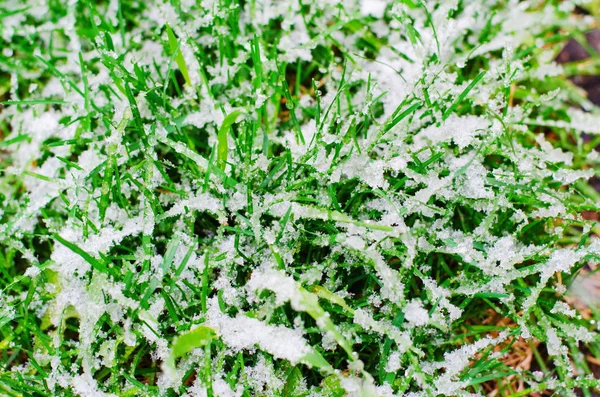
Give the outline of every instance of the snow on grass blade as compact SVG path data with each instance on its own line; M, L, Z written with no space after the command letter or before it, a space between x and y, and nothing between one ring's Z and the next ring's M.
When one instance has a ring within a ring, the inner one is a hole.
M483 71L478 74L453 102L450 106L443 114L442 118L445 121L464 100L467 96L485 75L486 75L486 71Z
M320 286L315 286L313 291L318 297L340 306L346 310L350 314L354 314L354 310L346 304L345 300L330 291L324 287Z
M59 234L54 234L53 237L56 241L63 245L73 252L81 257L95 269L103 273L107 273L110 271L104 263L88 253L84 249L80 248L77 244L71 242L63 238Z
M235 350L242 350L253 349L257 346L277 358L288 360L291 364L302 363L331 374L333 369L317 350L307 344L306 340L299 335L297 331L281 326L273 326L242 314L232 317L220 313L213 299L208 306L208 324L214 328L219 338Z
M346 353L350 361L356 361L356 356L349 341L345 338L322 307L318 304L318 296L309 292L296 283L293 279L289 278L279 271L272 270L259 274L254 274L249 283L249 287L254 290L261 289L267 289L274 292L277 296L278 303L281 304L289 301L295 311L303 311L307 313L316 321L318 326L325 332L329 333Z

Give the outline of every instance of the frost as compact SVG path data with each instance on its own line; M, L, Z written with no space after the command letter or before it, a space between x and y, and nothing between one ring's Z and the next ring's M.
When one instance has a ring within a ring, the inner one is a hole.
M391 353L389 357L385 367L385 371L391 373L396 373L401 367L400 357L400 353L396 351L392 353Z
M466 386L466 382L462 381L456 380L457 375L466 367L473 358L473 354L479 349L499 343L507 337L506 333L502 333L499 337L494 339L490 338L484 338L477 341L472 344L462 347L454 351L445 353L443 362L436 363L435 367L445 368L445 373L434 383L438 393L446 395L452 395L456 393L461 389Z
M558 162L562 162L566 165L571 165L573 157L572 153L567 153L558 148L553 148L551 144L547 142L542 134L538 134L536 137L536 141L540 146L545 154L543 157L546 161L558 163Z
M413 301L406 305L405 310L405 319L410 323L415 326L422 326L428 323L429 319L429 315L427 311L423 307L422 303L418 301Z
M273 291L276 295L277 299L276 303L279 305L289 301L294 309L298 311L306 311L308 308L307 303L305 298L298 288L297 283L292 279L275 270L270 270L263 273L254 273L246 287L252 291L263 289Z
M554 328L549 327L546 332L547 340L547 344L548 354L552 356L560 355L564 352L565 348L563 345Z
M307 61L311 61L311 52L308 46L310 39L305 29L301 28L297 30L295 28L290 35L283 37L279 44L279 48L287 55L283 58L290 62L294 61L298 59ZM303 26L302 20L296 20L296 24Z
M176 216L184 214L187 211L193 210L206 211L215 214L221 214L221 205L219 201L207 194L200 194L195 197L177 202L163 215L164 218Z
M383 17L385 10L387 6L387 2L383 0L361 0L361 12L365 15L369 15L374 17L379 18Z
M567 271L581 259L582 253L570 249L564 248L566 249L560 249L555 251L549 259L545 265L542 273L547 276L554 272Z
M355 310L354 322L367 330L370 330L379 334L387 336L391 339L396 342L402 353L406 351L411 346L410 340L407 334L400 331L388 321L376 321L369 313L361 309Z
M76 377L72 380L73 390L76 394L82 397L116 397L116 395L111 393L105 393L99 390L97 382L92 377L90 374L84 374Z
M25 276L32 278L36 277L37 276L41 273L41 270L37 267L33 266L29 266L31 267L28 267L25 273Z
M258 347L270 353L276 358L281 358L289 361L293 364L298 362L311 351L311 348L307 345L300 332L296 330L286 328L282 326L272 326L264 323L256 319L247 317L242 314L239 314L233 318L227 316L219 313L219 309L215 307L213 302L209 314L209 320L207 324L215 329L226 344L235 351L244 350L252 350Z
M473 144L478 136L484 134L488 129L490 123L487 119L475 116L465 116L461 117L453 115L446 120L442 126L433 125L421 131L416 137L416 149L438 144L442 142L447 142L451 141L461 149L465 149L469 145Z

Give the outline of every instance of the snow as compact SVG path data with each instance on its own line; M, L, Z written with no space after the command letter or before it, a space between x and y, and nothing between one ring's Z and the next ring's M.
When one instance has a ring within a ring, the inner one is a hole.
M536 135L536 141L540 146L544 154L542 157L545 161L557 163L562 162L566 165L572 165L573 157L573 153L563 152L561 149L552 147L551 143L545 140L544 136L541 134Z
M274 292L276 296L276 304L279 306L289 301L293 309L297 311L306 311L311 310L318 305L316 296L303 293L295 280L287 276L280 271L276 270L268 270L264 272L255 272L245 287L250 291L265 290L269 290Z
M416 327L423 326L427 324L429 320L429 316L428 311L423 308L423 304L419 301L412 301L408 303L404 309L405 315L405 319L411 324Z
M193 198L181 200L175 203L168 211L164 213L162 217L166 218L183 215L188 211L192 211L196 210L201 211L205 211L214 214L220 215L222 206L220 202L209 194L199 194ZM220 217L223 218L222 214Z
M536 332L527 320L548 288L561 295L580 288L576 280L570 290L556 278L563 272L568 276L600 253L598 238L578 246L570 230L594 234L597 225L582 218L580 209L597 205L592 199L573 202L573 186L595 176L598 156L581 134L600 134L600 112L585 100L576 104L576 92L552 89L565 70L554 62L556 47L543 36L548 30L575 31L590 19L566 17L575 3L548 4L511 0L501 7L490 2L398 2L379 0L304 3L267 0L233 3L228 8L213 0L144 5L121 35L119 1L100 3L92 21L102 30L102 20L113 27L94 42L79 36L80 10L72 0L50 20L48 6L31 0L24 11L3 17L6 94L10 100L61 100L64 104L5 105L0 110L0 163L7 165L0 175L0 242L10 258L24 263L10 290L0 298L0 323L20 321L18 307L27 301L29 313L54 326L43 330L49 345L35 343L31 353L48 372L49 393L112 397L107 391L132 385L118 370L108 382L94 379L99 370L121 366L120 348L134 351L145 343L151 363L167 362L177 332L197 323L215 329L218 340L207 349L195 349L156 377L159 394L173 388L188 396L221 395L286 395L288 368L303 363L296 393L316 397L323 390L306 380L322 369L350 395L395 395L399 384L382 382L355 353L381 348L373 341L390 340L385 359L376 368L411 380L411 395L468 395L463 371L487 349L502 346L509 334L448 342L447 336L471 313L461 302L466 297L479 305L482 294L501 294L489 300L518 323L511 333L542 339L568 381L573 381L567 345L593 342L596 331L566 302L557 301ZM192 82L174 90L168 74L180 68L166 47L165 24L174 30ZM245 120L228 135L227 166L220 167L218 130L233 109L244 111ZM29 39L36 42L35 56L51 60L57 71L19 61ZM78 341L63 341L58 331L66 318L78 318ZM11 372L29 374L39 371L26 357ZM413 104L419 107L389 129L393 118ZM481 63L484 58L486 77L470 88ZM183 376L193 369L198 375L191 386L183 385ZM94 259L108 265L106 273L89 265ZM282 100L286 82L295 104ZM432 348L444 353L439 361L427 354ZM79 247L81 252L58 242L61 238ZM210 364L210 385L201 368ZM540 244L532 231L553 242ZM523 371L525 382L541 379ZM531 51L526 58L516 59L524 48ZM323 350L326 363L314 364Z
M401 367L400 357L400 353L398 351L394 351L389 355L388 360L385 367L385 371L389 373L396 373Z
M546 344L549 356L554 356L562 354L564 352L565 348L557 334L556 330L552 327L548 327L546 331L547 340L547 344Z
M366 15L372 16L376 18L382 18L388 3L383 0L361 0L361 14Z
M416 143L415 150L433 145L438 145L439 143L451 141L458 146L461 150L473 144L479 136L485 134L488 130L490 123L488 120L475 116L458 116L453 114L440 126L432 125L419 132L415 138Z
M94 380L90 374L82 374L72 379L72 386L73 390L78 396L85 397L116 397L116 395L111 393L104 393L98 389L98 385L95 379Z
M281 326L274 326L266 324L256 319L240 314L232 318L220 313L216 302L212 302L211 310L209 314L208 326L214 328L222 339L234 352L242 350L253 350L259 348L266 351L271 354L276 358L284 359L290 361L293 365L301 361L311 350L302 336L301 332Z
M542 274L546 276L556 272L567 271L579 261L582 257L583 253L580 251L575 251L571 249L567 248L562 248L564 249L559 249L553 252L551 256L545 265L543 269Z

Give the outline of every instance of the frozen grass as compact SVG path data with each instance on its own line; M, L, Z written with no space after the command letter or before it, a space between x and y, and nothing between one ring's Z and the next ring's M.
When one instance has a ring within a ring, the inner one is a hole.
M599 195L586 181L597 173L600 114L564 76L598 65L598 53L584 64L556 65L553 60L567 38L578 38L598 17L599 2L526 0L360 1L174 0L165 3L133 0L89 1L14 0L1 2L0 122L0 394L4 396L459 396L476 395L523 396L543 392L589 396L600 384L592 375L592 363L600 360L598 314L592 302L584 315L568 305L566 295L585 295L574 279L582 268L599 260L598 223L581 215L598 210Z

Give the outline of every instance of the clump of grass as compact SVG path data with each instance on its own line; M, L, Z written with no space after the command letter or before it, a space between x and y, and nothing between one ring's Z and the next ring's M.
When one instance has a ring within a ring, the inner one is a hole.
M580 271L600 258L597 221L581 214L598 211L599 195L586 181L597 174L600 114L564 76L580 67L557 65L553 60L567 38L579 37L597 16L598 2L354 0L342 2L180 1L163 2L119 1L31 2L1 5L0 112L0 391L5 396L341 396L534 395L540 393L591 395L600 385L591 368L600 356L596 308L574 305L569 290ZM521 350L531 355L527 362L514 358Z

